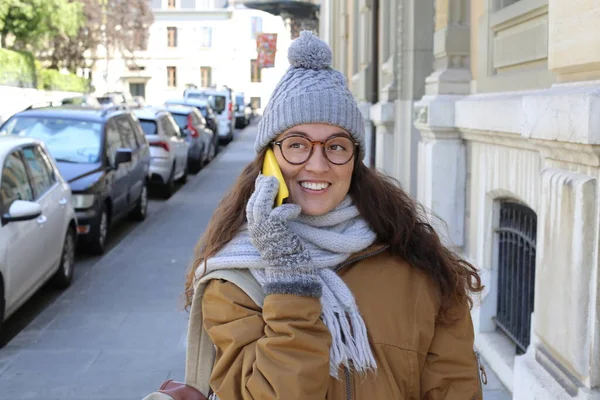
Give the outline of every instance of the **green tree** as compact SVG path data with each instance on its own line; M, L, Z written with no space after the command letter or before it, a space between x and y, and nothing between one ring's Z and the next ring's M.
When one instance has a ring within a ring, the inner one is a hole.
M147 46L148 30L154 19L148 0L77 0L83 7L84 22L75 36L55 35L44 51L37 54L38 58L49 62L52 68L59 68L64 67L73 72L82 67L90 67L89 62L93 63L96 58L96 49L100 46L107 46L112 52L117 51L129 61L134 62L134 51L139 50L145 50Z
M75 36L84 22L83 7L79 1L59 0L0 0L0 34L2 38L0 45L5 48L10 35L14 38L13 48L20 50L26 49L35 51L41 49L55 36L63 36L68 37Z

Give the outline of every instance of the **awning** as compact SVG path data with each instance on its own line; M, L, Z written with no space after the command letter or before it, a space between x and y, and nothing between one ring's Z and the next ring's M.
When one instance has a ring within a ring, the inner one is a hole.
M316 20L319 8L319 4L314 4L308 1L294 0L249 0L242 3L249 8L261 10L277 16L281 16L285 18L300 19L311 19Z

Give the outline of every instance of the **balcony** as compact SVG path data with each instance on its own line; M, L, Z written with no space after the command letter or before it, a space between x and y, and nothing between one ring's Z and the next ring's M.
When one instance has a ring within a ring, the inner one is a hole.
M280 16L285 19L304 20L318 20L319 3L315 0L250 0L246 0L241 2L247 7L264 11L274 15Z

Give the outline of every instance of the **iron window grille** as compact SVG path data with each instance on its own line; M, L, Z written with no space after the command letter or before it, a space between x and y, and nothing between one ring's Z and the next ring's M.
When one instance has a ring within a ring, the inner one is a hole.
M497 327L501 330L516 344L517 354L524 354L530 342L531 315L534 307L537 217L534 211L519 203L508 201L501 201L500 206L499 227L495 230L498 253L498 300L495 321Z

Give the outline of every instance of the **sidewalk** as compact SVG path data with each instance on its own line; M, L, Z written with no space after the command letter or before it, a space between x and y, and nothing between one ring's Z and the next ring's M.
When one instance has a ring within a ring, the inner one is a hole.
M246 129L205 169L193 177L157 212L137 227L54 303L40 314L31 324L0 351L0 399L59 400L138 400L159 386L165 379L184 379L185 350L184 345L187 326L187 312L182 311L181 297L185 273L191 261L194 247L222 196L231 186L243 168L254 156L253 145L257 127L251 126ZM509 396L488 367L488 385L485 389L485 400L509 400Z

